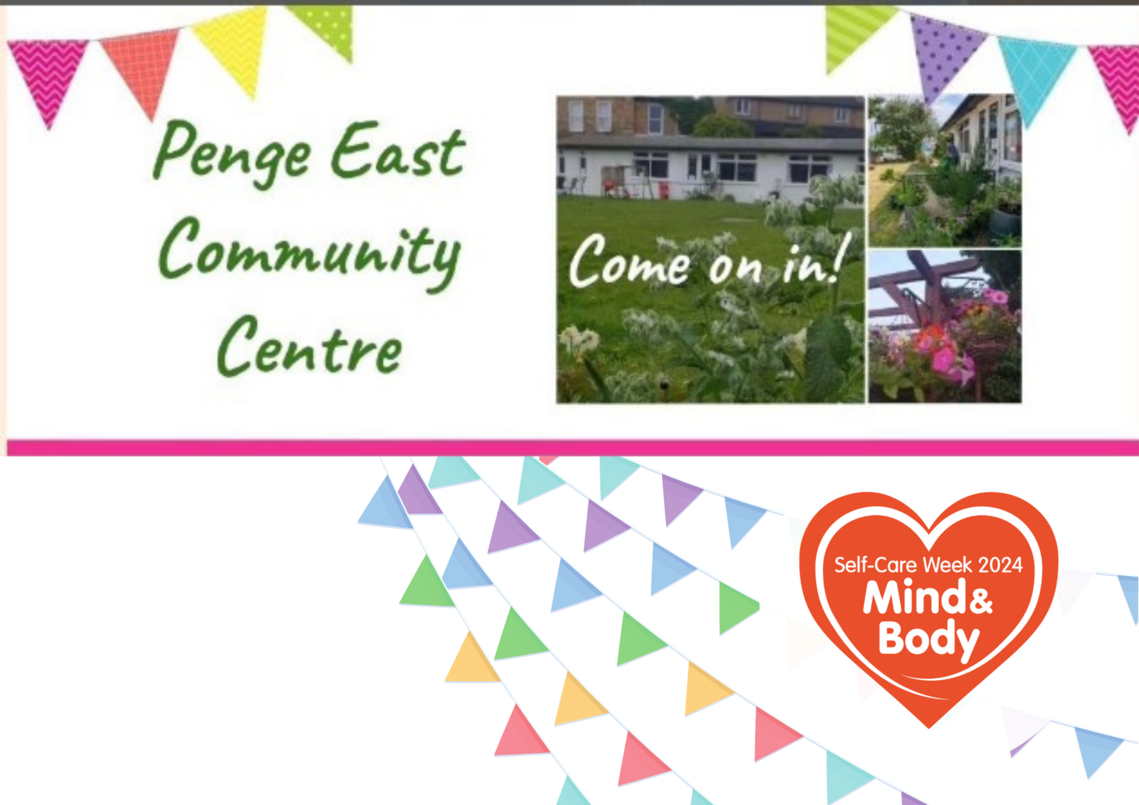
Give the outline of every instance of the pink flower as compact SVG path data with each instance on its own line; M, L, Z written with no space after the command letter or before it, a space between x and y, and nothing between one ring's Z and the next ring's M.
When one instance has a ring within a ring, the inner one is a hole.
M959 383L964 388L975 375L975 362L968 354L962 356L962 361L961 366L955 368L949 373L948 377L951 381Z
M984 292L984 297L993 304L1000 306L1005 306L1008 304L1009 298L1007 293L1002 291L990 289L986 289Z
M932 367L935 372L942 375L948 375L955 365L956 354L952 347L946 346L934 353L932 360Z

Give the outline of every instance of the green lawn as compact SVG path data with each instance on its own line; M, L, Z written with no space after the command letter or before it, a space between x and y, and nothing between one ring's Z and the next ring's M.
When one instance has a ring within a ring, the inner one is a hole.
M790 256L790 245L780 231L765 227L763 205L708 201L623 200L571 197L558 200L558 332L569 326L597 331L601 338L600 355L609 368L653 372L668 368L657 365L650 348L628 336L621 320L625 309L651 309L683 322L699 314L692 308L690 283L653 292L644 282L619 281L610 285L599 280L586 289L575 288L569 280L569 266L582 241L596 232L606 236L605 250L600 258L591 255L581 263L591 273L599 272L606 260L615 255L661 260L656 238L665 237L678 242L732 232L738 239L728 253L738 262L740 256L782 269ZM816 283L818 290L793 311L773 311L765 326L778 334L793 334L830 309L829 294L824 286ZM840 301L864 304L865 273L861 253L847 256L839 281ZM836 225L844 229L864 227L863 209L844 209L836 212ZM559 369L569 363L564 350L559 350Z

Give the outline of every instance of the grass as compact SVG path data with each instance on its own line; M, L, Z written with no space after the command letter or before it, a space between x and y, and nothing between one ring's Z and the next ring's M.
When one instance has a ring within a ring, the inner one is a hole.
M585 238L597 232L605 236L605 250L600 258L592 255L582 261L582 274L599 272L606 260L615 255L660 260L656 239L663 236L678 242L732 232L738 240L728 252L737 262L741 256L783 269L790 256L790 245L780 231L764 226L765 209L762 205L714 201L665 201L588 198L560 198L558 204L558 240L557 331L571 325L596 331L601 337L600 353L608 368L632 371L655 371L668 368L674 380L684 380L684 371L658 365L648 346L627 336L622 321L622 312L629 308L650 309L683 322L696 315L687 285L673 286L653 292L646 283L621 280L610 285L599 280L587 288L577 289L570 283L569 268L574 255ZM768 327L782 334L795 333L817 316L829 310L828 294L821 291L810 298L798 315L772 315ZM863 303L865 276L861 254L846 258L838 285L841 302ZM836 212L836 225L843 228L863 228L863 209L843 209ZM559 350L559 369L568 363L564 350Z

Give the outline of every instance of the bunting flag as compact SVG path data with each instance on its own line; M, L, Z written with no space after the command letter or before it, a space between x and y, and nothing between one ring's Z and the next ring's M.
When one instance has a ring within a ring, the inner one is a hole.
M510 608L500 639L496 652L495 659L500 660L547 652L548 649L516 612L513 608Z
M543 464L548 466L551 463L558 458L555 456L543 456L538 458Z
M256 94L267 13L266 7L256 7L248 10L226 15L192 26L193 31L226 71L252 100Z
M703 492L701 488L679 481L668 476L662 475L662 486L666 527L670 524Z
M619 775L618 786L624 785L671 771L672 770L651 752L630 732L627 736Z
M1139 577L1133 576L1117 576L1118 580L1128 606L1133 622L1139 626Z
M491 586L492 583L460 538L456 543L442 577L442 581L447 589L455 589Z
M414 464L413 463L399 489L399 496L407 513L417 515L434 515L443 513L423 481Z
M453 607L454 603L427 555L422 561L400 600L401 604L425 606Z
M601 592L562 559L559 565L551 609L551 613L601 596Z
M696 568L655 543L654 542L652 554L651 583L651 594L655 594L694 572Z
M766 513L765 509L725 497L725 504L729 533L730 547L735 548L738 544L751 530Z
M540 540L539 536L523 522L504 502L500 501L499 506L488 549L488 553L493 553Z
M623 612L619 644L617 666L621 665L667 647L667 644L628 614Z
M902 792L901 805L927 805L923 802L914 797Z
M831 73L840 65L898 12L894 6L870 5L828 5L826 9L826 38L827 74Z
M321 5L305 6L291 5L285 7L292 13L307 27L349 63L353 61L353 9L351 5Z
M689 661L686 692L685 711L686 716L733 695L734 691L712 677L693 663Z
M154 120L169 69L178 36L179 30L174 29L136 35L103 39L100 43L122 78L149 120Z
M710 801L695 790L693 790L690 802L690 805L713 805Z
M758 761L802 738L802 735L757 707L755 719L755 735L754 760Z
M1025 746L1035 736L1049 723L1049 719L1025 713L1006 707L1002 707L1002 715L1004 722L1007 740L1010 752L1010 757L1015 757Z
M54 40L50 41L9 41L10 50L47 129L51 129L86 51L88 42L79 40Z
M385 478L359 518L358 523L363 524L390 527L404 529L411 529L412 525L402 506L389 476Z
M1062 609L1063 615L1067 615L1093 574L1089 572L1059 569L1056 589L1054 598Z
M588 801L584 797L569 777L567 776L556 805L589 805Z
M822 649L827 643L825 636L819 632L792 620L787 620L788 637L789 667L793 669Z
M987 38L984 33L915 14L911 14L911 20L913 35L925 101L927 105L932 105Z
M721 635L750 616L758 612L760 608L760 603L721 582L719 586L719 631Z
M633 474L640 466L626 459L618 457L601 457L599 461L600 467L600 499L603 500Z
M827 788L827 804L831 804L874 780L873 776L828 751L826 758Z
M1139 44L1129 46L1090 46L1089 51L1112 99L1128 134L1133 133L1139 114Z
M479 476L462 457L438 457L435 462L428 484L429 489L435 489L479 480Z
M1045 103L1075 52L1075 46L1061 44L1000 37L999 41L1006 65L1026 127L1030 126Z
M543 464L532 457L527 456L523 460L523 464L518 497L519 505L565 484L565 482Z
M1124 740L1088 730L1075 728L1075 732L1086 775L1088 780L1118 748Z
M587 551L631 529L630 527L590 499L588 503L583 551Z
M472 633L468 632L446 678L445 682L497 682L501 681L490 662L478 645Z
M517 704L515 704L499 743L495 751L495 756L521 755L535 754L549 754L549 750L538 735Z
M609 713L606 709L590 694L572 674L567 671L562 693L555 719L555 726L578 721Z

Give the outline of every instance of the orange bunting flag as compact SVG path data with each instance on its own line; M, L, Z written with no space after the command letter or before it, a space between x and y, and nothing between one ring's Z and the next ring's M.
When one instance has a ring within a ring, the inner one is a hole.
M149 119L153 121L164 87L178 35L178 29L105 39L100 43L122 78Z

